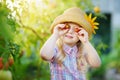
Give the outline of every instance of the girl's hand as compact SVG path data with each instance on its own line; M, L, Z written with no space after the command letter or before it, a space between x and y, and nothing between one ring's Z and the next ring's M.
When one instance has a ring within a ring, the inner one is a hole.
M88 42L88 35L87 31L86 31L82 28L75 28L75 31L78 36L78 37L82 43L84 43Z
M66 33L68 33L66 32L70 29L65 25L67 24L59 24L55 26L53 34L58 35L58 37L62 36Z

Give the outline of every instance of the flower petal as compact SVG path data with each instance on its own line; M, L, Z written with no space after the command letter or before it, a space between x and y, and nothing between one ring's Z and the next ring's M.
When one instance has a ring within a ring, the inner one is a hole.
M91 19L92 17L92 13L90 13L88 18Z
M96 22L92 23L95 25L99 25L100 24Z
M97 17L94 17L92 20L93 23L95 21Z
M96 26L94 26L94 29L100 29Z

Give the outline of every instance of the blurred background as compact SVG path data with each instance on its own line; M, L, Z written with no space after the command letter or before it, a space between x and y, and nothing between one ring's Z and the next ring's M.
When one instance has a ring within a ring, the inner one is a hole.
M97 19L96 21L100 23L99 28L100 29L96 30L96 34L92 36L91 42L98 52L102 61L102 66L96 69L91 68L88 70L87 77L88 80L120 80L120 27L120 10L119 6L120 0L0 0L0 80L50 80L50 77L49 64L41 59L39 55L39 52L42 46L51 34L49 28L55 17L59 15L64 12L65 9L76 6L79 7L87 13L87 14L92 13L93 17L97 15Z

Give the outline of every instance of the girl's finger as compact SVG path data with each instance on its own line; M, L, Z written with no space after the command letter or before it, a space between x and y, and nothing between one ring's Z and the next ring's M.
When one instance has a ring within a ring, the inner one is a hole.
M62 35L66 34L68 31L68 29L66 29L61 31L60 30L59 34Z
M83 31L81 31L78 33L80 36L84 36L85 32Z
M64 28L65 26L65 24L58 24L57 26L60 28Z

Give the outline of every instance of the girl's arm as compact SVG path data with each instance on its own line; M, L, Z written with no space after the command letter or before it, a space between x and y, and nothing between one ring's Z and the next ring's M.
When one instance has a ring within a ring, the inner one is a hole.
M92 67L99 67L101 65L101 61L97 52L94 47L93 47L89 41L88 41L84 43L83 42L84 48L84 52L87 54L85 56L87 61L90 65Z
M99 67L101 65L101 61L97 52L93 46L91 44L88 39L88 33L82 28L81 27L81 32L80 30L77 34L84 47L83 49L85 54L86 54L85 57L87 61L90 65L92 67Z
M53 33L50 37L45 43L41 49L40 52L40 56L45 60L51 60L52 59L54 55L54 51L56 44L57 39L65 34L68 30L69 29L64 29L63 31L63 29L65 26L65 24L59 24L55 26Z
M56 45L56 42L58 38L58 36L54 34L52 34L48 40L47 40L43 46L40 51L40 56L45 60L51 60L54 55L54 49Z

